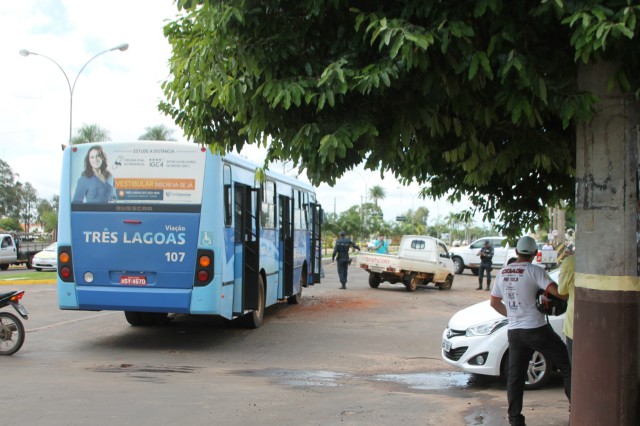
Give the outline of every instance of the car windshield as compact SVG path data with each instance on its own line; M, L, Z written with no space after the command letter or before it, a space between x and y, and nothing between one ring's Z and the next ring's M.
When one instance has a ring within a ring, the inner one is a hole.
M44 249L44 251L57 251L57 243L52 243L54 244L51 244Z

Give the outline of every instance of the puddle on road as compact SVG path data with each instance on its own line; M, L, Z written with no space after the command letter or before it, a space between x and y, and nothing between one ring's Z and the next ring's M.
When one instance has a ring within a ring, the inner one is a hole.
M464 373L439 372L441 373L423 373L399 374L379 375L374 377L376 380L399 383L407 386L412 389L425 390L460 389L464 389L470 387L471 375Z
M266 369L264 370L244 370L237 373L244 375L271 378L284 385L299 387L318 386L344 386L354 379L367 380L363 377L357 377L350 374L324 370L298 370L276 369ZM392 374L372 376L373 380L398 383L412 389L421 390L467 389L473 385L472 375L466 373L450 372L432 373Z
M259 371L253 370L246 370L240 373L247 375L266 377L276 379L280 384L298 387L306 387L319 386L334 387L344 385L340 381L343 379L352 377L347 373L342 373L320 370L298 370L298 371L282 369L268 369Z

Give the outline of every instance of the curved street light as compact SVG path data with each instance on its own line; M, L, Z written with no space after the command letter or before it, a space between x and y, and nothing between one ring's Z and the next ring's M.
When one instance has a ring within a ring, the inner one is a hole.
M101 55L115 50L124 51L128 49L129 45L128 43L124 43L117 46L100 52L95 55L85 63L77 74L72 84L63 68L54 60L46 55L24 49L19 51L19 55L26 57L30 55L40 56L47 59L55 64L63 74L68 85L70 96L69 128L69 144L71 144L72 136L72 124L73 102L73 97L75 86L80 75L87 65L97 57Z

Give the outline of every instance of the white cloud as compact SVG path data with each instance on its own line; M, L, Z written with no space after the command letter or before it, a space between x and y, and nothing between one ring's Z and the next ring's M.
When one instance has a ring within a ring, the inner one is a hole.
M48 56L60 65L72 85L78 75L73 97L73 131L83 124L97 124L109 130L113 140L135 140L150 126L161 124L176 130L175 134L180 140L182 134L172 121L157 110L158 101L162 98L160 83L168 77L169 46L163 34L163 26L178 15L174 0L113 0L106 2L78 0L24 0L0 2L0 55L3 59L0 75L3 96L0 105L0 155L20 177L20 181L32 183L40 197L49 199L58 192L61 161L61 144L67 143L69 136L69 88L60 69L52 62L43 57L18 55L21 48ZM333 188L322 184L318 189L318 198L326 210L340 212L359 202L373 185L382 185L388 194L381 204L387 221L409 209L427 205L433 219L461 207L448 205L443 201L425 201L417 198L418 185L400 190L400 184L390 176L382 180L379 174L360 169L347 173ZM78 77L79 70L97 53L116 46L128 42L129 50L108 52L92 60Z

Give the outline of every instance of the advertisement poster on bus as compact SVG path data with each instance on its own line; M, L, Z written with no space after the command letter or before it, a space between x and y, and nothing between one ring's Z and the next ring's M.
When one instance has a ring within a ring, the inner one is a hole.
M71 157L71 196L72 204L143 204L160 205L164 204L197 205L201 204L203 178L205 161L205 153L194 146L176 144L133 144L129 147L123 144L115 144L111 145L107 142L95 144L83 144L74 146Z

